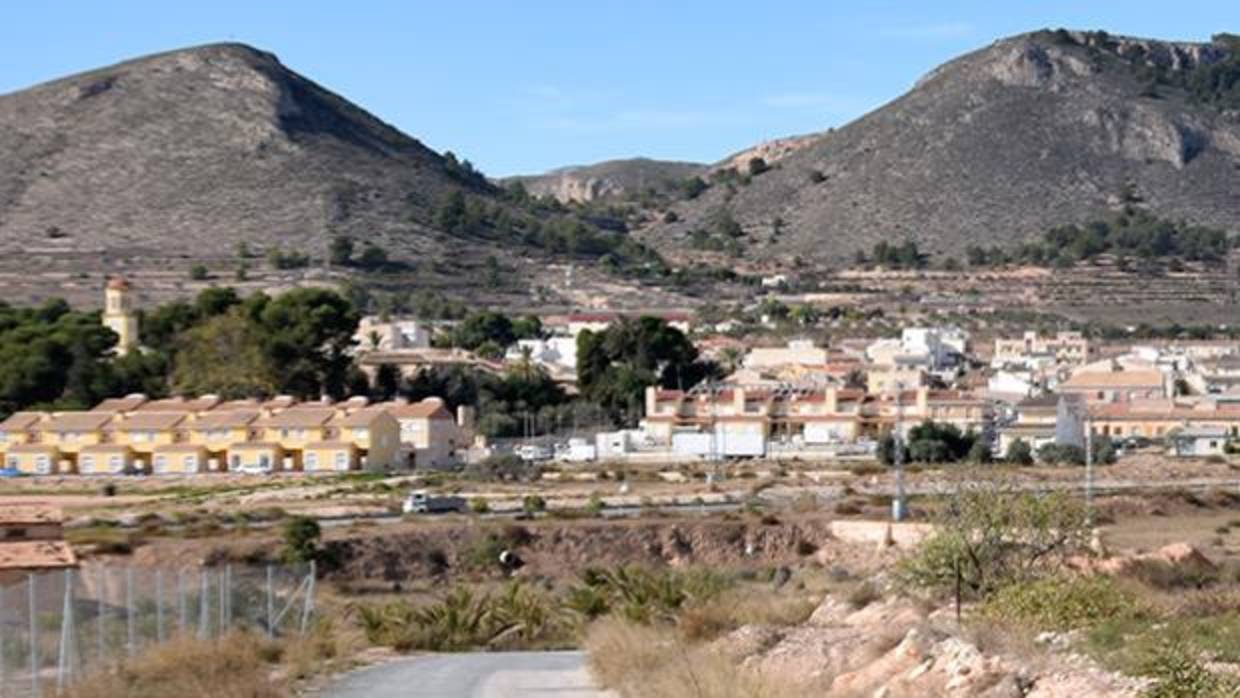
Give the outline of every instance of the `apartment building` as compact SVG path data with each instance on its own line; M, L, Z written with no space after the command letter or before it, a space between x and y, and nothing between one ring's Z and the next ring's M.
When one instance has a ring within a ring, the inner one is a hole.
M148 400L141 395L104 401L91 410L54 413L16 413L0 424L0 450L5 468L29 474L115 475L128 473L183 474L216 471L267 473L281 471L323 472L403 465L399 423L384 405L371 406L363 399L337 403L300 403L284 397L266 401L224 401L210 396L192 399Z
M672 444L677 434L694 433L714 434L720 442L752 443L756 437L762 441L807 446L848 443L876 439L902 425L904 432L926 420L953 425L964 431L982 432L989 428L993 415L989 401L958 391L934 391L925 387L888 394L873 394L857 389L835 388L803 388L749 389L731 386L711 390L685 391L648 388L645 397L646 414L643 426L647 439L656 444Z
M1023 364L1045 357L1053 358L1054 362L1061 365L1082 365L1090 360L1090 343L1082 333L1074 331L1061 331L1052 336L1044 337L1035 331L1026 331L1021 338L1001 338L995 340L992 363L997 366L1012 364Z

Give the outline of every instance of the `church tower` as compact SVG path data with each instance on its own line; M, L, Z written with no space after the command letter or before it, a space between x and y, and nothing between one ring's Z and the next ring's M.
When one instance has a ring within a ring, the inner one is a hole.
M132 288L128 280L122 277L113 277L108 281L105 291L105 305L103 317L104 325L115 332L119 338L116 347L116 354L121 357L138 348L139 330L138 318L133 307Z

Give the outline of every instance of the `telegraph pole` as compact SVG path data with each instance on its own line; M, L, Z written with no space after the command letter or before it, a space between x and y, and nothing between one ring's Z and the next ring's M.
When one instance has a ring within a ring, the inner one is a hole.
M1094 480L1092 437L1092 423L1090 418L1088 402L1083 400L1085 413L1084 425L1085 435L1085 474L1086 478L1085 489L1087 524L1092 530L1094 522L1093 498Z

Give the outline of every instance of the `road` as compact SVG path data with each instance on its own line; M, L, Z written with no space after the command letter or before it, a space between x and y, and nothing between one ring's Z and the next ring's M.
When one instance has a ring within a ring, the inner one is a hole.
M596 689L585 666L585 655L581 652L508 652L425 655L358 670L325 687L319 694L325 698L613 698L613 694Z

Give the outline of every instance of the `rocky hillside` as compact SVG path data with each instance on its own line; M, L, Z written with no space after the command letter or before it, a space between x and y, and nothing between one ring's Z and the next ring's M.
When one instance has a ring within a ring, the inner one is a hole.
M748 259L800 257L825 261L843 259L882 240L916 239L924 249L956 253L969 244L1002 244L1029 238L1054 225L1081 222L1127 205L1145 207L1160 216L1240 230L1240 112L1225 91L1240 60L1234 53L1235 40L1223 37L1211 44L1170 43L1092 33L1042 31L1002 40L934 69L902 97L841 128L817 136L757 175L742 169L715 175L709 188L678 204L644 231L646 239L670 251L700 247L707 234L737 234L731 220L741 223L741 253Z
M534 196L548 196L563 202L588 202L637 194L649 190L664 192L683 179L704 173L708 168L704 164L635 158L609 161L588 165L559 168L540 175L518 176L503 180L504 184L520 183Z
M347 101L284 67L273 55L235 44L220 44L155 55L0 96L0 242L11 251L68 247L161 252L188 244L201 254L228 253L241 241L260 247L276 244L321 253L331 233L402 238L413 248L442 196L461 188L486 194L488 184Z

